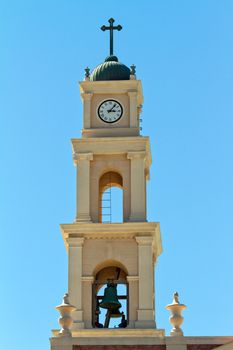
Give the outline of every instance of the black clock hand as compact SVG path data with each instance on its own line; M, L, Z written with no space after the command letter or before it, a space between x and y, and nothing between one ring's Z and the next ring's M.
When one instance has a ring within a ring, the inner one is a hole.
M116 105L115 103L112 108L109 110L107 110L108 113L112 111L112 110Z

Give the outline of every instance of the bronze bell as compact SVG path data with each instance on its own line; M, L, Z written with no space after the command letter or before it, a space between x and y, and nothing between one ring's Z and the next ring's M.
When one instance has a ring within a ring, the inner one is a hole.
M120 312L119 308L111 310L111 312L110 317L113 318L121 318L123 313L124 312Z
M118 300L117 295L117 288L116 284L112 283L108 283L107 286L104 291L104 296L102 300L99 305L102 309L103 308L110 310L116 310L120 308L121 308L121 304Z

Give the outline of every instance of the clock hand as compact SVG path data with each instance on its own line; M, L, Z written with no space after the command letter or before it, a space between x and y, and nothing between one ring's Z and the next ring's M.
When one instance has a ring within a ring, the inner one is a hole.
M107 110L108 113L112 111L112 110L116 105L115 103L110 110Z

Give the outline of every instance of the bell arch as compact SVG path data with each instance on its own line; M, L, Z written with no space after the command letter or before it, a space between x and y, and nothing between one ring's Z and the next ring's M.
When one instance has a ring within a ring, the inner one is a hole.
M125 203L124 199L123 178L120 173L114 170L110 170L106 172L105 172L100 176L99 183L99 194L98 217L98 221L103 223L104 222L111 223L112 221L112 200L115 198L112 198L112 194L111 189L112 187L116 187L122 191L122 215L121 222L123 222L124 221L123 216Z
M123 264L117 260L113 259L109 259L100 263L94 268L93 273L94 278L96 278L96 277L100 272L106 268L111 267L109 266L114 266L115 268L119 268L127 275L128 275L128 271L124 264Z
M93 328L111 328L111 322L114 329L118 323L119 328L126 328L128 324L129 306L129 294L127 278L128 273L123 265L116 261L108 260L97 266L94 272L94 279L92 289L92 322ZM116 321L113 320L120 319L120 323Z

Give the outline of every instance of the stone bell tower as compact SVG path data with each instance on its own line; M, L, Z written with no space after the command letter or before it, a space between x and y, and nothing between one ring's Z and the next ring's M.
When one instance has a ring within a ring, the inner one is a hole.
M155 290L154 276L156 261L162 250L159 223L147 221L146 198L146 186L149 176L151 161L149 138L140 135L139 116L143 99L141 81L136 79L135 66L128 67L119 62L117 57L113 55L113 31L122 29L121 25L113 26L114 20L110 18L108 27L102 26L103 31L110 30L110 55L89 74L89 68L85 69L86 73L84 81L79 83L83 107L83 123L82 138L72 139L72 144L74 164L77 170L77 209L73 223L60 225L68 257L68 292L64 296L62 303L55 308L61 313L59 320L61 330L53 330L53 336L50 340L52 350L198 350L233 350L233 337L184 337L180 326L184 320L180 312L187 307L179 302L178 293L174 293L173 302L166 307L171 313L170 321L173 326L170 336L165 336L164 329L156 329ZM104 195L110 187L119 187L123 194L123 220L119 223L104 220ZM111 323L112 318L119 321Z
M121 344L122 340L119 332L124 332L124 337L130 345L132 337L161 336L165 332L156 329L155 314L155 287L154 278L156 261L162 250L159 223L147 221L146 195L146 187L150 172L151 158L149 137L140 135L139 117L143 100L142 86L141 81L136 79L135 66L128 67L118 61L117 57L113 55L113 29L121 30L121 26L113 26L114 19L109 19L110 27L103 26L101 30L110 30L110 55L90 73L87 67L84 81L79 82L81 96L83 104L83 122L82 137L72 139L72 147L74 163L77 170L77 207L76 216L73 223L60 225L68 257L68 288L69 302L76 310L72 312L73 324L71 328L73 344L80 344L78 339L82 339L82 344L90 343L88 339L92 338L92 344L106 344L113 342ZM98 293L102 287L110 281L119 289L123 284L125 292L117 297L125 303L124 316L125 320L124 329L117 328L109 329L108 323L100 324L98 313L106 310L98 308L103 297ZM114 186L123 190L123 219L121 223L108 222L104 223L102 212L103 208L102 196L105 190ZM55 338L52 338L52 349L73 349L71 348L57 347L61 338L56 338L59 331L53 331Z

